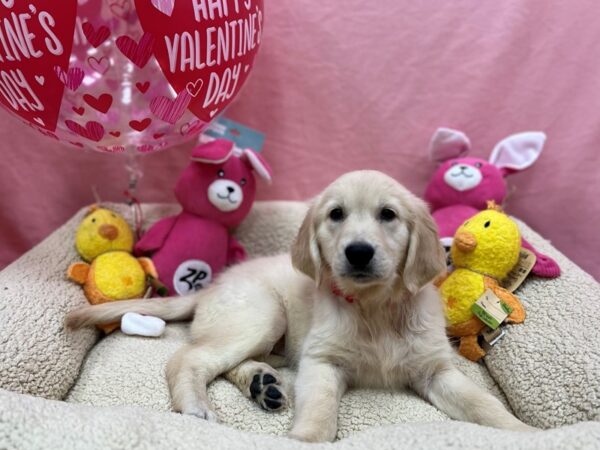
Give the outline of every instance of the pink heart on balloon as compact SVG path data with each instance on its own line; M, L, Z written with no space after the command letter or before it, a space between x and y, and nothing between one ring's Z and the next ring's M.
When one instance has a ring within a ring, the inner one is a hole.
M90 67L95 71L103 75L107 72L110 67L110 60L106 57L102 57L98 59L94 57L89 57L87 60Z
M60 81L69 89L74 91L78 89L82 82L84 77L84 71L80 68L76 67L70 68L67 73L60 66L55 66L54 69L55 72Z
M194 120L184 124L180 128L180 134L183 136L187 136L192 134L199 133L205 127L206 123L198 119Z
M185 90L180 92L175 100L172 100L164 96L155 97L150 103L150 109L157 117L166 122L173 125L182 117L191 100L191 97L187 90Z
M153 119L147 118L140 120L132 120L129 122L129 126L136 131L141 132L145 130L151 123Z
M126 35L121 36L116 40L116 44L120 51L138 67L143 68L147 63L152 55L153 48L155 40L151 33L146 32L138 42Z
M170 17L171 17L174 7L174 0L151 0L152 5L158 10L164 14Z
M96 48L100 46L110 35L110 31L108 27L103 25L96 29L90 22L85 22L82 26L83 33L90 44Z
M87 122L85 127L75 122L70 120L66 120L65 123L68 128L75 133L92 141L97 142L101 140L104 135L105 131L104 127L100 123L93 121Z

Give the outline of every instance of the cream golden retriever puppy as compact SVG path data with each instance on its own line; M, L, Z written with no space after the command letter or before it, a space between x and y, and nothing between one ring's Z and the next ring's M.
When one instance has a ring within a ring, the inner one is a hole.
M390 177L376 171L359 171L344 175L331 184L311 205L290 254L257 259L230 268L210 287L189 297L119 302L83 308L68 315L66 324L73 328L118 320L127 311L149 314L169 320L181 320L192 316L191 343L176 352L168 364L167 374L174 410L211 420L217 420L207 398L206 386L216 377L223 374L265 409L276 411L287 403L285 388L275 367L286 364L299 368L295 388L295 419L289 436L306 441L332 441L336 436L339 401L347 388L354 387L397 389L409 387L454 419L500 428L525 431L533 429L510 414L497 399L476 385L453 366L453 351L447 339L441 302L431 280L444 269L444 258L434 223L425 204Z

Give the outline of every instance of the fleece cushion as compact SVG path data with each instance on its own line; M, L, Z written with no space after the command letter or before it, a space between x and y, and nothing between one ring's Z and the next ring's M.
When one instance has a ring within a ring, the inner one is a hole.
M137 450L142 449L241 449L282 450L334 449L338 450L407 448L413 450L450 448L457 449L519 450L597 448L600 441L600 423L583 423L538 433L517 433L487 428L472 424L452 421L408 424L372 428L332 444L309 444L297 442L283 437L260 435L256 433L244 433L226 426L207 422L193 417L170 413L159 412L137 407L93 407L46 400L0 390L0 404L6 407L0 409L0 448L15 449L36 449L63 448L88 450L101 449ZM254 431L261 431L258 424Z

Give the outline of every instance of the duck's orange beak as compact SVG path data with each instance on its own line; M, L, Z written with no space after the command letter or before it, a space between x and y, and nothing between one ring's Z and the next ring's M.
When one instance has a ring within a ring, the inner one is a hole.
M471 253L475 249L477 245L477 241L475 235L470 232L466 231L461 231L456 234L454 238L454 243L459 251L466 253Z
M99 232L100 236L101 236L106 239L111 241L115 240L118 236L119 233L117 227L113 225L108 224L105 224L101 225L98 232Z

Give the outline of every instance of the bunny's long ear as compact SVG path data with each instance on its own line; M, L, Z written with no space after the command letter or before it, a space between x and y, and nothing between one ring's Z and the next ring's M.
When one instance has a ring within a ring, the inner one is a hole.
M471 144L469 138L462 132L447 128L438 128L432 137L429 147L430 159L435 162L441 163L449 159L460 157L465 155L471 150Z
M244 156L246 157L252 168L260 177L270 184L272 180L272 171L270 166L262 156L250 149L245 149L243 152Z
M191 159L193 161L209 164L221 164L228 160L234 154L234 147L233 142L223 139L217 139L195 147L192 152Z
M542 132L521 132L523 133L514 134L500 141L494 148L490 157L489 162L499 168L505 176L515 172L524 170L531 166L539 157L543 149L546 138L546 134Z

